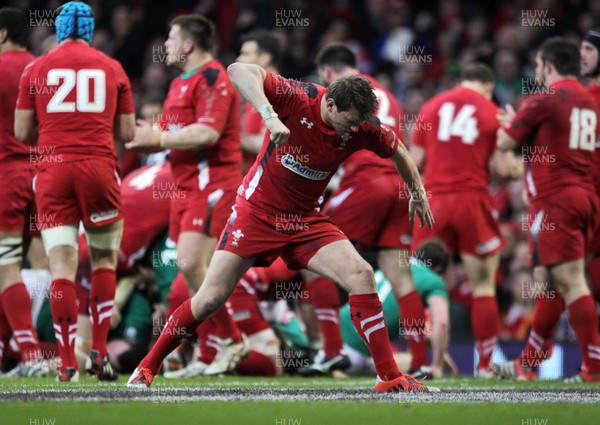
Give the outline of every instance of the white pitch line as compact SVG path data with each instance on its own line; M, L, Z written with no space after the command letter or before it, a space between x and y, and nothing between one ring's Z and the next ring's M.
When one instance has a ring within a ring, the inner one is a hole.
M159 403L182 403L204 401L233 401L240 402L261 401L282 402L351 401L395 403L515 403L562 403L581 404L600 403L600 391L591 389L571 390L507 390L495 388L444 389L434 394L376 394L372 390L356 389L320 389L308 388L280 389L272 390L247 388L233 389L196 388L192 389L180 388L158 388L145 391L111 390L55 390L0 392L0 401L29 401L88 402L111 401L115 402L136 401Z

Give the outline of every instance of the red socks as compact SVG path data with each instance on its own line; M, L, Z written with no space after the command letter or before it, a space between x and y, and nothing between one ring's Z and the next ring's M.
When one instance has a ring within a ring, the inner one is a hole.
M2 307L7 320L13 332L14 337L20 349L22 362L26 362L35 360L42 355L40 349L36 331L32 321L32 305L30 297L24 283L20 282L10 286L3 291L2 302Z
M472 330L476 343L477 350L479 357L478 369L485 369L489 368L492 356L497 340L497 334L498 308L495 296L473 297L471 316Z
M67 279L57 279L51 282L50 299L50 303L52 315L54 323L55 335L57 340L60 357L62 362L60 370L63 371L69 367L78 370L78 365L75 354L75 342L77 330L77 301L75 284Z
M349 295L349 302L352 322L357 332L368 347L374 362L378 376L383 380L393 380L401 375L394 358L391 349L381 303L376 293L367 294Z
M572 302L568 307L569 317L570 323L574 330L583 356L583 368L588 372L594 374L600 373L600 347L598 333L598 318L595 303L591 295L585 295Z
M401 330L405 330L405 336L412 356L410 370L417 370L422 366L427 365L427 357L425 331L425 316L423 304L417 292L413 291L397 299L400 308L401 320Z
M200 355L199 360L206 364L212 363L218 351L219 346L218 341L214 338L216 337L215 333L217 328L214 320L212 317L200 323L200 324L196 329L196 331L200 345Z
M161 367L163 359L184 341L189 338L200 323L192 314L191 305L191 297L177 308L169 318L159 337L154 346L141 362L140 367L149 368L155 375Z
M211 317L217 325L219 337L223 339L232 338L234 343L238 343L242 341L242 335L230 311L229 311L226 303Z
M92 337L91 350L95 350L99 352L101 359L106 355L106 346L108 334L110 330L110 324L114 302L116 286L116 274L115 270L105 268L94 270L91 276L91 285L89 309L90 316Z
M186 300L190 298L189 290L186 283L182 273L181 272L176 275L175 279L171 282L170 292L167 298L167 308L166 317L170 317L175 310L177 308Z
M12 332L10 326L8 322L2 306L2 295L0 292L0 367L3 365L4 355L8 347L8 345Z
M528 341L523 351L517 360L521 362L522 367L530 369L534 369L538 367L542 361L547 359L550 355L551 347L555 330L565 306L563 298L560 294L556 293L554 298L545 297L537 298L535 306L532 327L529 334Z
M335 283L322 277L318 277L310 282L308 285L310 299L315 311L318 320L326 357L331 358L338 354L343 349L343 344L339 321L339 316L340 300L338 291Z

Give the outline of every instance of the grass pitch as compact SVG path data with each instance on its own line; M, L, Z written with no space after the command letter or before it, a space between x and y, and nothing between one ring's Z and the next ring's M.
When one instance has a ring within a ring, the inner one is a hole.
M124 386L127 377L122 377L118 383L98 383L92 378L82 376L79 384L57 384L51 378L29 379L0 379L0 423L34 425L105 424L223 424L300 425L323 424L329 425L417 423L428 424L506 424L515 425L594 424L600 422L600 384L565 384L547 381L522 383L461 378L430 381L430 385L440 388L441 392L433 394L376 394L373 389L374 381L369 378L334 379L330 378L309 379L292 377L278 378L230 377L169 380L158 377L150 391L129 389Z

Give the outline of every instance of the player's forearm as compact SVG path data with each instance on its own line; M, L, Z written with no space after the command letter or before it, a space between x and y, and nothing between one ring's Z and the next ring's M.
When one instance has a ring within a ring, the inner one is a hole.
M511 179L513 180L521 178L523 174L523 163L517 159L513 151L508 151L504 152L497 152L496 157L496 171L499 176L504 179L510 180Z
M124 278L117 284L115 295L114 304L120 311L125 306L132 294L135 289L135 281L131 278Z
M116 139L123 143L128 143L134 138L135 134L135 114L120 114L115 117L114 123L114 127L113 131Z
M241 139L241 148L242 150L251 154L258 154L260 151L264 137L265 132L261 132L260 134L246 135Z
M432 364L433 368L443 371L444 365L444 354L447 349L449 337L449 322L448 301L440 296L433 296L428 300L428 304L431 316L432 335L430 339L432 351Z
M438 322L433 322L432 325L431 348L432 350L432 366L437 369L443 370L444 366L444 353L446 352L448 344L448 332L447 327Z
M35 112L32 110L21 110L17 109L15 112L14 127L14 133L16 138L20 141L24 142L28 142L37 139L37 121L35 117Z
M412 198L415 199L422 199L427 196L416 165L410 156L407 150L403 144L399 144L398 148L392 157L392 160L398 172L407 186Z
M410 155L418 170L422 171L425 163L425 151L422 147L412 145L409 151Z
M177 131L156 132L152 134L154 139L158 141L158 145L164 149L192 150L205 148L213 145L219 140L219 133L215 130L207 126L200 124L192 124Z
M250 103L256 110L260 112L265 120L264 112L269 112L263 110L266 105L271 105L264 91L264 81L266 77L266 72L260 66L249 64L235 63L230 65L227 70L231 81L234 87L246 101Z
M512 150L517 146L517 142L510 136L506 132L503 128L499 128L497 132L497 147L500 151L504 152Z

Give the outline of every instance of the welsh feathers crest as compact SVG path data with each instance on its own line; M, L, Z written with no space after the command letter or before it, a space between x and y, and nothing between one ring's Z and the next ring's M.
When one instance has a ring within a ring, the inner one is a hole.
M231 243L231 245L237 247L240 238L244 237L244 236L243 232L239 229L238 229L231 233L233 240Z

